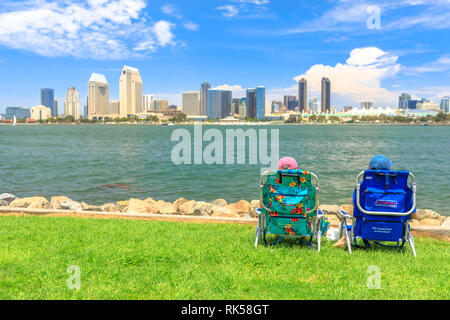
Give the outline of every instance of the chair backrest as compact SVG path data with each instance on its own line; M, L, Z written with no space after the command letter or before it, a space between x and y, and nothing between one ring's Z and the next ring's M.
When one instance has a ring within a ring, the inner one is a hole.
M263 186L262 192L263 194L262 199L263 205L271 211L279 214L292 215L303 215L305 216L316 211L316 188L313 184L312 177L316 177L309 172L298 170L280 170L267 174L267 180Z
M410 173L406 171L376 170L368 170L364 172L363 178L359 188L359 209L356 196L357 189L355 190L354 197L355 208L354 209L354 216L359 217L367 213L362 211L373 212L385 212L387 217L390 212L392 216L395 213L406 213L410 211L414 205L412 183L409 179Z

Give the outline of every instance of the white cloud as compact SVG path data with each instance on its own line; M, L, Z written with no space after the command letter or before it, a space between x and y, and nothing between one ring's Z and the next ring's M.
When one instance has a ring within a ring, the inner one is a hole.
M333 105L341 106L345 104L351 104L358 105L361 100L369 99L380 105L388 105L395 106L398 97L398 93L389 91L381 86L381 80L395 76L400 71L400 64L397 63L398 57L391 55L375 47L353 49L345 63L339 63L334 66L328 66L320 64L315 65L310 68L305 73L293 78L297 81L303 77L308 80L308 87L309 95L313 95L320 96L321 84L322 77L327 77L331 80L332 102Z
M223 84L212 89L214 89L227 90L232 91L232 97L235 98L241 98L246 96L246 89L239 85L233 85Z
M223 11L222 14L226 17L230 18L235 16L239 13L239 9L235 6L231 5L225 5L217 8L218 10L222 10Z
M185 21L184 24L183 24L186 29L193 31L198 31L199 29L199 25L193 22L189 21Z
M0 44L11 48L27 50L47 57L62 56L86 57L97 59L122 59L138 54L143 54L147 51L153 52L160 47L175 44L172 29L174 25L164 20L153 23L148 22L148 18L144 11L147 3L143 0L91 0L75 2L40 0L42 1L26 2L19 8L17 4L8 11L0 13Z
M228 18L236 17L242 12L251 13L250 17L260 17L259 12L263 11L263 10L267 9L267 6L270 2L270 0L229 0L228 4L216 8L221 11L222 11L222 15Z

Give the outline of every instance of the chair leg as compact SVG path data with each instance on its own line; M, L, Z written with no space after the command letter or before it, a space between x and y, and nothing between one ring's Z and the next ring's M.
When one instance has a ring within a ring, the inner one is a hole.
M408 241L413 253L413 256L416 257L416 253L414 241L413 236L410 234L409 233Z
M259 246L258 245L258 242L260 234L260 230L258 226L256 229L255 238L255 247Z
M350 236L348 232L346 224L345 225L344 229L346 241L349 253L352 254L351 245L351 241Z
M321 231L319 227L319 231L318 229L316 237L317 239L317 246L318 252L320 252L321 246Z

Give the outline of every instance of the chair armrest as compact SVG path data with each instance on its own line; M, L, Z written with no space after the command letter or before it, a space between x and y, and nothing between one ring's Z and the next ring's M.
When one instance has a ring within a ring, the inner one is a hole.
M338 213L339 218L350 219L354 218L349 214L343 210L341 208L340 210L339 208Z

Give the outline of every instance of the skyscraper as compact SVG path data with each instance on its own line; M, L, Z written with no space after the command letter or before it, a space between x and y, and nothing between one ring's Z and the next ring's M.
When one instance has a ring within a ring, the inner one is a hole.
M94 117L103 117L109 114L109 85L104 75L95 73L92 73L88 85L88 116L91 120Z
M232 113L235 114L239 114L240 100L239 98L233 98L232 101Z
M239 112L239 116L241 119L245 119L247 117L246 104L247 99L245 98L241 98L240 101Z
M259 87L247 89L247 117L257 119L265 119L265 87L261 86L257 86Z
M121 117L125 117L143 112L143 101L142 80L139 73L138 69L133 67L124 66L121 74L119 87L120 91L120 113Z
M232 92L228 90L212 89L208 89L208 112L207 114L209 119L221 119L230 116L231 112L232 102Z
M199 92L186 92L182 94L182 112L187 115L192 116L196 116L200 115L199 104Z
M299 111L301 112L306 111L307 107L307 80L303 78L298 82L298 93Z
M152 102L155 96L150 94L148 94L143 96L143 108L144 112L154 111L153 108L153 104Z
M362 100L361 103L361 109L368 109L373 108L373 102L369 100Z
M76 121L80 118L80 111L79 94L76 90L75 87L69 87L67 90L65 98L64 110L64 114L65 116L69 116L69 115L73 116Z
M116 101L111 101L110 103L109 114L111 115L115 115L116 117L120 116L120 101Z
M284 99L284 105L287 110L295 110L295 109L298 105L298 101L296 96L290 95L285 95L283 101Z
M446 113L449 113L450 105L450 97L448 96L446 96L442 98L440 104L440 110L441 110Z
M400 109L408 109L408 101L411 100L411 96L409 94L403 93L399 96L399 100L398 107Z
M204 116L208 114L208 90L211 89L211 85L207 82L206 81L202 83L200 90L200 105L199 107L200 115Z
M316 96L312 96L309 102L309 108L310 112L320 112L320 107L318 102L318 98Z
M40 91L40 104L47 107L51 109L51 113L52 117L56 117L55 108L55 104L54 89L46 88L41 88Z
M58 109L58 101L56 98L54 101L54 117L58 117L59 116Z
M329 79L324 77L321 82L321 112L323 113L332 111L331 110L331 84Z

